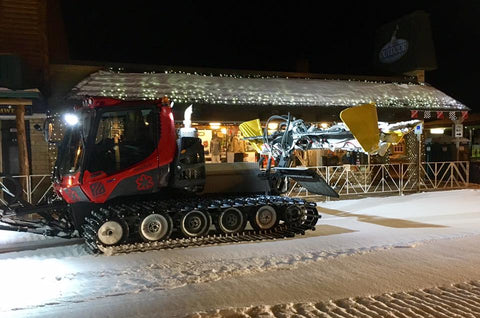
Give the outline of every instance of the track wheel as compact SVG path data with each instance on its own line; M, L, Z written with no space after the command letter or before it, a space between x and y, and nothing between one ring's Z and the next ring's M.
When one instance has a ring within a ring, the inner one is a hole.
M111 246L125 241L128 236L128 226L125 221L114 219L112 220L107 220L101 225L97 231L97 239L104 245Z
M245 216L242 211L236 208L231 207L226 209L220 213L216 225L216 229L226 234L232 234L240 232L245 228L246 224L246 220Z
M257 209L255 213L251 215L250 223L252 227L256 230L268 230L273 228L278 224L279 220L277 215L277 211L273 207L268 205L264 205Z
M143 240L147 242L151 242L166 239L171 235L173 227L173 223L171 218L167 215L159 214L150 214L145 216L141 222L139 228L139 233Z
M208 213L198 210L193 210L183 214L180 219L180 229L183 234L187 237L198 237L203 235L207 233L211 224L211 219Z
M285 211L284 216L284 220L287 225L292 226L300 226L304 222L305 212L303 209L297 206L289 206Z

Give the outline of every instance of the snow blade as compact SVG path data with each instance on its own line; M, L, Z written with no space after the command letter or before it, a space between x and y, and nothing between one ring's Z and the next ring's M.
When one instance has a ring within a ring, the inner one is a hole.
M263 131L261 127L260 121L259 119L255 119L250 121L244 122L239 125L239 128L245 138L255 150L260 154L262 150L263 140Z
M324 179L313 170L306 168L281 168L275 167L275 172L279 173L292 179L299 183L299 184L310 192L315 194L328 196L331 197L339 197L338 193L334 189L328 185Z
M365 152L372 153L378 150L379 146L379 134L378 119L375 104L365 104L363 105L357 106L345 109L340 113L340 117L360 144Z

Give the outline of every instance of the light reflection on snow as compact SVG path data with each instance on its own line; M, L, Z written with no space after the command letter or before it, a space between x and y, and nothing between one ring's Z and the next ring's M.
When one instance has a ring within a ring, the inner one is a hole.
M73 281L66 279L66 275L70 272L70 266L61 260L53 259L9 259L0 261L0 300L0 311L4 311L14 309L30 308L54 303L55 299L70 291L75 287Z
M25 242L28 241L35 241L47 239L52 239L49 237L38 234L28 233L24 232L6 231L0 231L0 244L4 244L15 243L19 241Z

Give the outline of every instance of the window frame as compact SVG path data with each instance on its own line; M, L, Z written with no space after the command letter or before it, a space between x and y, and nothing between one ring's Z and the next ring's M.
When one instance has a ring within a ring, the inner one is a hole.
M392 154L404 154L405 152L405 148L406 146L404 141L402 139L402 141L395 145L392 145ZM399 146L400 148L401 146L401 151L397 150Z

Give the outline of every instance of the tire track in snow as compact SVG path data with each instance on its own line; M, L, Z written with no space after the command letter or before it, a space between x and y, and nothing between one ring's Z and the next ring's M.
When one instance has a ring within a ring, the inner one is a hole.
M232 317L252 318L257 317L324 317L347 318L355 317L368 318L386 317L399 318L423 317L440 318L480 317L480 281L472 281L443 287L428 288L406 292L388 293L377 296L349 298L333 301L314 303L281 304L272 306L265 305L240 308L230 308L190 314L185 318L209 318Z
M354 248L335 251L313 251L294 254L267 255L262 257L250 257L234 259L225 259L219 258L215 259L197 260L186 262L174 262L138 264L133 266L110 269L79 271L74 270L59 274L52 271L45 274L40 282L49 281L54 287L56 295L54 304L38 302L12 306L8 304L0 305L1 310L20 310L59 304L80 303L105 298L179 288L187 285L217 281L234 277L239 277L268 271L289 270L305 264L334 258L360 254L365 254L395 248L391 245ZM336 308L339 317L349 317L341 307ZM6 261L7 262L17 262L14 258ZM50 249L44 249L43 253Z

